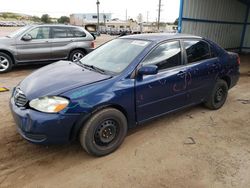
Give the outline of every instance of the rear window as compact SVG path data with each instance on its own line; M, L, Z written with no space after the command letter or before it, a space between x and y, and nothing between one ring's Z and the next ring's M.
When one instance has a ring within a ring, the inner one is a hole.
M191 63L204 60L211 58L212 58L210 51L210 47L209 44L203 41L199 40L187 40L189 41L184 41L184 46L186 50L188 63Z

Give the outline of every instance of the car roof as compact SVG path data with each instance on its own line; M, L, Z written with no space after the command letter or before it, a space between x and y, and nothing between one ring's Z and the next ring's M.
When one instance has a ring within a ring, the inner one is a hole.
M45 26L50 27L54 26L59 27L81 27L79 26L70 25L62 24L30 24L29 26L35 27L40 26Z
M202 37L198 36L190 35L186 34L174 33L152 33L148 34L141 34L129 35L121 37L121 38L126 39L144 40L155 41L155 42L159 42L171 39L180 39L187 38L198 39L202 39Z

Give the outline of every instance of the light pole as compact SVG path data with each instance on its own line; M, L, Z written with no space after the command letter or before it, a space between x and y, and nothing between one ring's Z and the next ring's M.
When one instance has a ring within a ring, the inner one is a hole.
M97 30L99 33L99 7L100 3L99 0L97 0L96 4L97 6Z
M162 4L161 6L161 0L159 0L159 4L158 15L158 25L157 23L158 27L158 31L159 31L160 25L160 20L161 8Z

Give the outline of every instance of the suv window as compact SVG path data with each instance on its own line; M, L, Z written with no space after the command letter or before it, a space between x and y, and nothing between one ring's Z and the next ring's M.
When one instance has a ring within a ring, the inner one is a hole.
M86 34L82 29L78 28L70 28L71 33L73 37L86 37Z
M68 38L68 28L64 27L53 27L53 38Z
M173 67L178 66L182 64L181 59L181 51L180 42L178 41L171 41L173 42L168 42L160 45L151 52L146 58L143 62L144 65L148 64L152 64L157 65L159 70L161 70Z
M210 52L210 48L209 44L203 41L199 40L187 40L189 41L184 41L184 46L186 50L188 63L191 63L203 60L208 59L212 57Z
M82 30L80 28L68 27L53 27L53 38L70 38L85 37L86 35L86 33Z
M27 33L27 34L31 35L32 39L46 39L50 38L50 31L49 27L39 27L35 28Z

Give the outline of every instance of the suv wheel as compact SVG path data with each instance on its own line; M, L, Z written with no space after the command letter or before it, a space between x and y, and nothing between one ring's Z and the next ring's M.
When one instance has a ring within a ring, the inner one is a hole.
M86 54L81 50L75 50L71 52L69 58L69 60L73 62L77 62L81 60Z
M228 87L227 83L223 80L218 80L215 85L210 96L205 104L205 106L209 108L209 109L216 110L222 107L224 104L226 100L228 93Z
M96 113L89 119L80 132L79 137L80 142L83 148L90 154L97 156L103 156L111 153L119 147L123 141L127 133L127 120L123 113L113 108L107 108Z
M0 52L0 73L2 73L10 71L12 68L13 64L12 60L9 55L8 55L4 53Z

